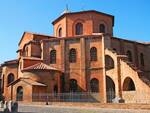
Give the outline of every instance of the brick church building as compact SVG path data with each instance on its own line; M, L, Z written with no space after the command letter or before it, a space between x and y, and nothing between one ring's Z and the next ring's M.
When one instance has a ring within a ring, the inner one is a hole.
M114 16L93 10L88 11L74 12L65 11L62 15L52 22L54 30L53 36L46 35L35 33L28 32L24 32L18 45L19 46L17 51L18 55L17 59L9 61L4 62L1 66L1 83L3 95L4 95L6 100L15 100L27 102L33 102L33 94L45 94L77 92L86 92L97 93L98 97L97 99L101 102L108 102L109 98L108 94L109 92L113 93L113 98L119 97L125 100L125 102L150 102L150 55L149 57L150 49L150 43L137 42L119 38L113 36Z

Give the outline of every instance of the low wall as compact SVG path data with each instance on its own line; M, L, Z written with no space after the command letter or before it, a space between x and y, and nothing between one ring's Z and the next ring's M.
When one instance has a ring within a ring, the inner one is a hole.
M123 91L122 95L124 100L125 100L125 103L146 103L150 104L150 95L146 93L142 92L132 91Z

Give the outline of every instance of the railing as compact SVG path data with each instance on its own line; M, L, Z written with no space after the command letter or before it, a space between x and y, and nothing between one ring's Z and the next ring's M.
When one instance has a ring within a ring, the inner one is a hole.
M25 96L20 95L20 96L18 95L16 99L19 101L29 100L33 102L101 102L102 98L101 96L100 98L100 93L85 92L73 93L75 92L72 92L68 93L51 93L47 94L45 93L39 94L35 93L37 94L27 95L28 96L24 95ZM122 99L123 99L125 103L148 103L149 105L150 101L150 95L148 93L146 94L142 92L130 91L123 91L122 94ZM115 92L113 91L110 91L106 92L107 103L114 103L114 99L116 104L116 99L121 99L120 97L116 97ZM118 102L119 104L119 101Z
M115 92L111 89L110 91L107 91L106 95L107 97L107 101L108 103L112 103L114 98L115 98Z
M99 97L99 93L85 93L81 92L83 93L61 93L45 94L33 94L32 97L32 101L35 102L98 102L100 101Z

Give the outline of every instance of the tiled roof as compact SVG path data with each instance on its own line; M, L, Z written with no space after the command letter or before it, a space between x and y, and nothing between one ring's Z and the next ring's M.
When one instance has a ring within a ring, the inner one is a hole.
M37 60L42 61L41 58L29 57L22 57L23 59L32 60Z
M36 81L34 81L28 78L25 78L21 80L33 86L48 86L44 84Z
M48 86L44 84L33 80L29 78L26 78L22 77L13 82L8 85L9 86L13 84L15 84L19 82L20 81L22 81L30 85L35 86L45 86L43 87Z
M51 36L43 34L30 32L24 32L20 41L18 45L20 45L26 33L27 35L27 33L33 35L42 36L48 38L56 38L53 36Z
M59 71L59 70L46 64L42 63L38 63L36 64L35 64L26 68L23 69L23 71L36 70L52 70Z
M2 67L8 65L18 64L18 59L13 60L7 61L6 61L2 64L1 65Z
M148 46L146 45L150 45L150 42L143 42L139 41L129 40L125 38L112 37L111 38L113 39L125 41L131 43L136 43L144 45Z
M60 16L52 22L53 25L57 22L64 17L68 15L79 14L91 13L95 13L107 16L111 17L113 21L113 27L114 25L114 16L112 15L101 12L93 10L87 10L87 11L73 12L71 12L65 13Z

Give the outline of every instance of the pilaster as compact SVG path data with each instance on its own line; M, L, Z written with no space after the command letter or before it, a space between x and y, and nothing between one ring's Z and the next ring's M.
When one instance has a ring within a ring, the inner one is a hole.
M80 61L81 65L80 69L82 69L80 71L82 72L80 72L82 77L81 84L84 91L87 91L87 83L86 79L87 81L86 76L86 61L85 48L86 50L85 43L85 38L81 38L80 40L81 54L80 59L81 57L81 63Z

